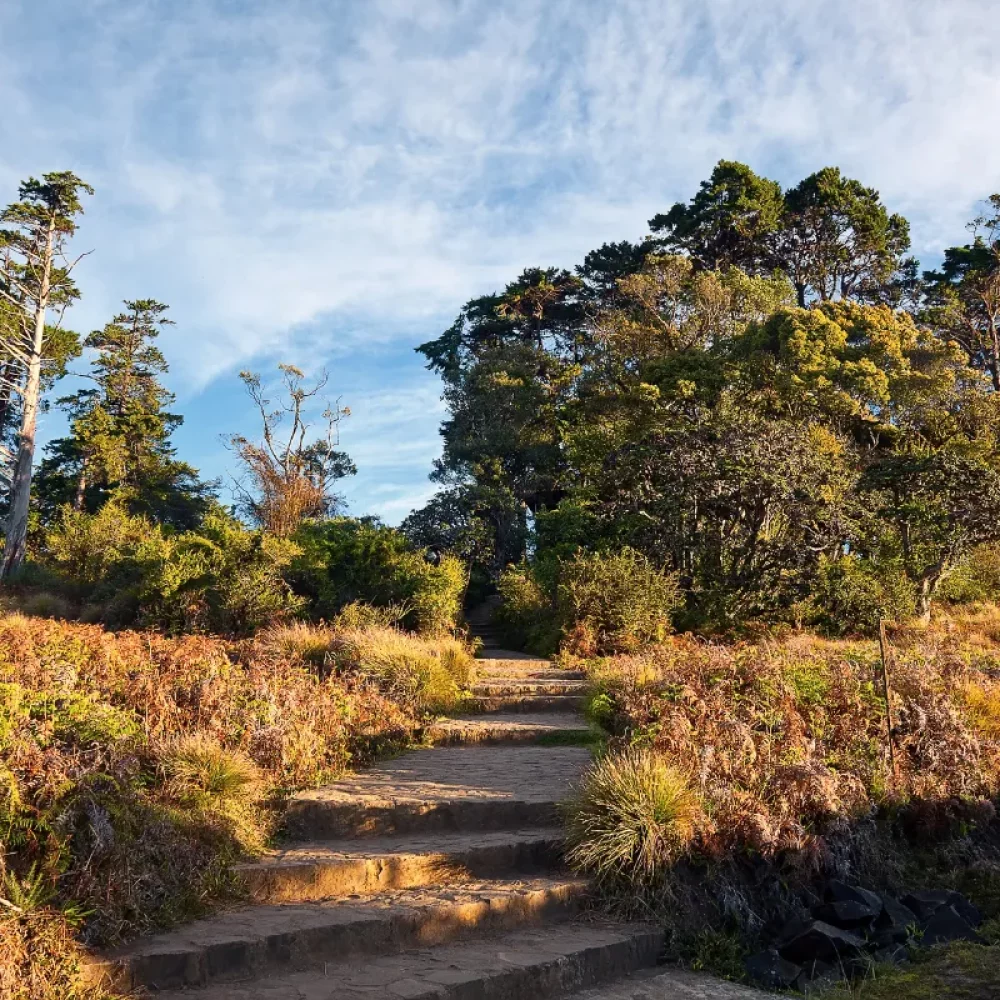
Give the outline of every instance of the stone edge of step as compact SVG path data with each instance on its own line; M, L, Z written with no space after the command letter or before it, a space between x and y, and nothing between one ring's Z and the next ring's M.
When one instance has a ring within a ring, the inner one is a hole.
M400 902L382 910L371 907L371 897L330 906L328 919L303 921L294 904L266 908L275 925L266 933L235 929L212 940L208 931L213 918L200 922L204 930L202 941L185 940L170 932L137 941L116 952L93 959L88 970L88 980L120 989L152 988L156 990L202 987L214 982L240 980L284 970L305 968L314 963L369 954L385 954L457 940L482 931L497 932L572 916L583 902L589 889L583 879L542 880L497 897L501 882L466 900L437 902L414 906ZM356 920L344 919L345 909L358 909ZM196 924L191 933L200 934Z
M369 853L356 851L346 854L337 851L337 841L313 845L316 853L298 858L268 857L236 867L254 902L301 902L338 896L373 895L388 889L414 888L480 879L495 879L560 870L564 839L558 828L540 829L533 831L514 831L508 840L469 845L453 850L386 850Z
M605 940L594 941L594 934L585 935L579 944L562 951L538 952L529 961L511 962L502 970L484 969L479 979L462 978L454 984L430 983L425 991L407 993L408 1000L463 1000L476 995L472 984L480 985L478 992L483 998L536 997L558 997L617 981L637 971L655 966L663 945L663 930L647 924L615 924L599 926L597 933L605 932ZM300 979L287 982L287 995L320 995L315 986L341 981L336 964L314 972L307 983ZM200 993L204 1000L231 1000L223 987L214 987ZM508 944L514 954L521 945L516 933L496 941L498 945ZM182 1000L192 995L186 991L157 994L164 1000ZM367 987L373 1000L388 1000L390 993L376 993L372 987ZM263 984L274 993L283 986L282 979ZM531 951L530 941L525 950Z

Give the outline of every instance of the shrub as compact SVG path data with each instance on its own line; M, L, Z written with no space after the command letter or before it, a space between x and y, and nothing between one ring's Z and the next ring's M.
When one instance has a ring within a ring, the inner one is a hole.
M1000 545L983 545L974 549L941 584L939 593L940 599L956 604L1000 601Z
M411 707L414 712L444 712L454 709L460 702L463 691L472 684L473 660L462 644L455 640L423 640L392 629L373 629L340 632L332 636L329 658L339 673L354 673L374 680L380 689L394 699Z
M900 567L892 565L880 566L851 555L834 560L825 560L821 563L812 595L799 611L801 617L832 635L871 634L877 629L879 620L904 621L914 616L916 608L916 589Z
M577 553L571 559L549 560L509 568L498 582L502 600L497 619L514 642L544 655L554 652L561 643L568 651L581 655L635 651L648 643L660 641L671 632L670 616L682 601L676 576L659 569L637 551L627 548L611 553Z
M442 634L456 627L466 583L465 568L454 556L444 556L438 565L430 564L403 534L372 519L342 518L304 526L294 538L300 550L289 568L288 578L296 592L309 600L313 616L332 619L348 604L361 603L380 608L408 608L401 624L429 635Z
M527 648L541 655L550 655L558 649L562 629L554 603L554 570L557 564L523 564L506 568L497 584L502 600L495 617L503 632L506 642L518 648Z
M60 573L69 592L88 604L82 617L118 628L139 625L172 633L208 630L243 636L294 613L302 606L283 581L282 570L296 550L287 543L249 530L219 508L207 513L198 531L172 535L143 518L131 515L117 503L108 503L96 515L65 508L57 525L44 536L43 556L48 566Z
M686 851L704 820L702 806L685 775L652 750L627 749L609 754L591 767L570 807L568 860L577 869L595 876L602 881L648 884L657 878L668 864Z
M594 650L583 648L580 653L608 653L636 651L644 645L664 639L671 631L670 616L682 602L676 576L658 569L643 555L629 548L613 553L579 553L571 559L562 561L559 577L557 603L565 634L572 634L569 630L578 629L594 643Z

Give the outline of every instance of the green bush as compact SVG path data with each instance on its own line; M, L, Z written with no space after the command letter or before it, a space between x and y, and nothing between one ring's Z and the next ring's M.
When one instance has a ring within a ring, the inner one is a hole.
M59 574L66 592L86 604L82 618L120 628L137 624L171 633L208 630L244 636L297 611L303 602L292 595L281 574L295 550L287 543L248 529L219 508L208 514L197 532L171 533L141 517L133 516L117 503L109 503L94 515L65 508L58 523L44 536L42 554L45 566Z
M974 549L940 585L939 595L942 599L955 604L1000 602L1000 545L983 545Z
M562 633L562 629L554 602L554 592L556 563L548 562L541 564L524 563L509 567L502 573L497 586L502 600L494 618L502 631L506 643L517 648L525 648L542 655L550 655L558 649Z
M446 556L436 565L429 563L404 535L371 519L336 518L328 521L306 525L294 536L299 552L290 565L288 577L294 590L308 600L313 616L333 620L345 606L358 602L379 608L407 607L407 611L400 624L425 634L442 634L456 628L466 583L465 567L456 557Z
M633 652L645 645L664 639L671 632L671 615L680 606L682 599L676 576L658 568L639 552L627 547L615 553L578 553L571 559L561 561L557 594L557 607L566 635L576 632L582 642L593 646L579 651L603 653Z
M878 566L849 554L836 560L824 560L821 564L813 593L802 607L802 618L833 635L856 634L870 634L877 629L879 620L903 621L913 616L916 609L916 589L901 569L893 565Z
M541 561L509 568L499 580L502 603L496 617L509 641L547 656L562 645L581 656L634 651L649 643L661 641L671 632L671 615L683 601L675 575L657 568L644 555L626 547L618 552L578 552L571 558Z

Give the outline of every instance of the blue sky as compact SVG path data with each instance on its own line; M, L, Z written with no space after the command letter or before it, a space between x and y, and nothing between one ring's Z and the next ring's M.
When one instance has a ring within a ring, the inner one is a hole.
M170 304L176 325L161 338L185 425L176 437L180 453L212 477L232 471L221 434L254 431L253 415L235 374L244 366L266 373L287 360L310 372L329 369L331 391L353 410L341 438L361 470L346 488L351 508L396 522L432 492L426 476L439 449L440 388L412 348L446 327L468 298L494 290L527 265L572 265L604 240L642 237L648 217L691 194L718 158L737 158L788 184L829 163L879 188L889 205L911 218L916 252L927 261L959 239L979 199L1000 188L1000 5L997 0L616 0L84 0L0 0L0 201L13 200L19 178L71 168L95 186L77 245L95 251L78 270L83 299L68 321L83 332L104 323L123 298L154 297ZM43 432L60 430L53 413Z

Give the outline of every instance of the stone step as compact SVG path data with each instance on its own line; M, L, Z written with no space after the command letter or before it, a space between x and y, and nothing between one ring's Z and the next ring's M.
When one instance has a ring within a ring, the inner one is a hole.
M590 761L590 752L584 747L497 746L493 747L438 747L410 752L329 785L299 793L290 799L286 813L286 828L291 837L308 840L378 835L513 830L525 827L549 827L561 825L559 805Z
M464 703L466 711L471 714L499 714L572 713L579 714L584 707L585 698L578 695L545 695L529 694L475 695Z
M574 995L574 1000L774 1000L775 995L736 983L674 967L639 969L619 980Z
M359 957L397 954L411 948L427 948L478 934L493 934L567 918L577 911L586 893L586 882L577 879L539 880L523 882L496 882L431 890L389 892L367 898L251 907L192 922L176 930L144 939L110 953L90 976L119 989L176 989L244 979ZM366 968L370 960L358 964Z
M255 982L213 986L197 994L199 1000L362 1000L534 1000L566 996L654 964L662 947L663 933L651 925L571 922L550 927L512 932L494 938L434 947L400 955L389 955L366 961L346 961ZM159 993L160 1000L185 1000L191 993Z
M583 743L591 732L588 722L578 715L549 713L526 716L522 713L499 713L485 717L460 716L433 723L424 730L424 737L428 742L438 746L471 745L480 746L517 743L537 744L547 740L553 742L578 740Z
M473 693L481 697L493 697L518 695L539 696L573 695L582 694L586 691L586 683L582 680L552 679L548 680L526 679L514 677L503 677L492 674L485 674L473 688Z
M586 675L583 671L560 668L547 661L534 659L516 660L493 658L476 660L478 680L487 681L495 678L499 680L538 681L582 681L586 679Z
M439 833L422 837L409 835L326 841L289 845L238 869L255 902L296 902L351 895L370 895L387 890L466 882L472 879L491 879L542 874L560 868L563 839L556 828L538 828L506 832L484 833Z

